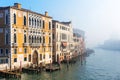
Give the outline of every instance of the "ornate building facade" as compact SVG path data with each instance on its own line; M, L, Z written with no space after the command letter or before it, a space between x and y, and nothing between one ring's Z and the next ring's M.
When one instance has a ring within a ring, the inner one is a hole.
M54 20L52 21L53 27L52 26L53 30L53 60L56 62L65 60L70 59L73 48L73 29L71 23L72 22L61 22Z
M26 67L24 66L35 64L33 65L45 64L43 65L48 64L52 62L52 17L48 16L48 14L46 11L44 15L42 14L37 13L27 9L23 9L19 3L15 3L14 6L2 7L0 7L0 69L6 68L7 67L11 69L15 67L14 66L18 68L21 66L22 67Z

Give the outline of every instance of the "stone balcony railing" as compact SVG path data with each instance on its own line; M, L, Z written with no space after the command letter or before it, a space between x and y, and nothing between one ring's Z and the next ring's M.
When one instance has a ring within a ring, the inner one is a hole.
M42 44L38 43L30 43L30 46L34 47L38 47Z
M29 43L23 43L23 46L29 46Z
M12 43L12 47L13 46L17 47L19 45L16 43Z
M2 54L0 54L0 57L3 57L1 58L5 57L9 57L9 55L4 53Z

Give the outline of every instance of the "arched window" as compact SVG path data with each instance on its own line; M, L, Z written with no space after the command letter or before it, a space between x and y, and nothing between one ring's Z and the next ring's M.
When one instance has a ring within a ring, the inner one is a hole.
M37 37L37 43L39 43L39 37Z
M26 27L26 17L24 15L24 24Z
M45 37L43 35L43 43L45 43Z
M33 38L33 42L34 44L36 40L34 36Z
M40 44L42 42L42 38L40 36Z
M34 24L34 19L32 17L32 27Z
M32 35L32 37L32 44L34 39Z
M43 30L45 27L45 21L43 19Z
M26 34L24 34L24 43L28 42L27 41Z
M8 23L8 15L6 13L6 18L5 19L7 25Z
M35 27L36 25L36 18L35 20Z
M37 43L37 38L35 36L35 43Z
M41 28L41 19L39 23L40 25Z
M18 42L17 41L17 38L15 33L14 35L14 43Z
M15 25L16 23L16 14L14 14L14 21L13 21Z
M31 18L29 18L29 25L31 25Z
M39 20L37 20L37 26L39 26Z

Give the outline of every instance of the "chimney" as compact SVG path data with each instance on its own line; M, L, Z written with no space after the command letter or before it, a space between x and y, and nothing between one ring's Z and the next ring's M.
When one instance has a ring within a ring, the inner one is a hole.
M19 3L14 3L14 6L19 9L21 9L21 4Z
M48 12L46 10L45 12L45 16L48 16Z

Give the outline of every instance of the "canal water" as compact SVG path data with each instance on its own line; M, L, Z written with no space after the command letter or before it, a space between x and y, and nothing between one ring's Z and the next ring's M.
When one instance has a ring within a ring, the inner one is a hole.
M120 80L120 51L114 51L99 49L94 49L95 51L96 52L91 54L87 57L83 57L82 59L78 59L77 63L71 65L70 64L68 69L67 66L63 64L62 66L62 70L61 71L51 72L53 73L48 72L44 72L37 74L25 74L27 73L22 74L22 79L20 80Z

